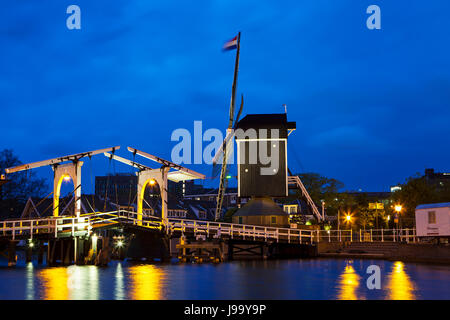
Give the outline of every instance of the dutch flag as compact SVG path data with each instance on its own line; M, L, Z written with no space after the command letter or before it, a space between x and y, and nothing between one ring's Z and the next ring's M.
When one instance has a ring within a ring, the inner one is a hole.
M223 49L224 51L229 50L236 49L237 47L237 38L239 37L235 36L234 38L228 41L224 44Z

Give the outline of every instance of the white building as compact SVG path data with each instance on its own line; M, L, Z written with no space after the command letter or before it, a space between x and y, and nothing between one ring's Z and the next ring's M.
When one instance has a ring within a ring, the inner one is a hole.
M426 204L417 206L415 211L416 227L416 233L418 237L450 237L450 202L448 203Z

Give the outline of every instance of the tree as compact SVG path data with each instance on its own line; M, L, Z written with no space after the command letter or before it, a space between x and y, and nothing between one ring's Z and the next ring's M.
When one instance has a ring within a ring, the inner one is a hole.
M317 173L305 173L301 174L297 174L300 178L311 197L315 203L319 203L326 198L331 199L338 191L344 187L344 184L336 179L324 177Z
M300 174L296 174L301 180L315 204L318 206L319 211L321 211L320 205L322 201L325 201L325 205L327 210L327 215L335 215L337 211L333 205L332 201L339 196L339 189L343 188L344 184L336 179L324 177L317 173L304 173ZM301 199L303 198L301 190L297 190L297 192L282 200L282 203L288 203L296 199ZM301 223L305 223L303 215L293 215L292 220L294 222Z
M404 184L401 184L401 189L392 194L391 199L394 205L398 204L402 205L402 210L399 218L401 219L403 227L413 227L415 220L415 209L417 205L450 201L450 193L448 188L439 188L438 186L430 184L426 181L425 177L422 177L417 174L416 175L407 179Z
M29 170L15 173L8 175L8 182L0 187L0 215L8 211L8 216L13 215L11 216L17 215L21 207L29 197L41 197L48 188L45 179L37 178L35 173ZM0 172L3 173L6 168L13 167L22 164L16 155L14 155L12 149L5 149L0 152Z
M366 208L361 208L358 213L358 219L357 224L365 230L367 228L373 228L374 226L374 217L372 212Z

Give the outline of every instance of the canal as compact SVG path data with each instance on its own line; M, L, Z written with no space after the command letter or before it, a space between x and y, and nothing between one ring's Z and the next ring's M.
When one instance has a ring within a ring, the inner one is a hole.
M22 263L13 268L7 268L6 261L0 260L0 299L450 299L450 266L433 265L385 261L380 260L320 259L305 259L301 260L240 261L217 264L141 264L112 261L108 267L103 268L94 266L42 267L33 262L28 264ZM381 289L368 290L366 283L369 276L366 272L369 265L378 265L381 271Z

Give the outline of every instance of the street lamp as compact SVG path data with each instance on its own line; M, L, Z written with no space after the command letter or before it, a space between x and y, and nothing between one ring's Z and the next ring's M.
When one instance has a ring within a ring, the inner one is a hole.
M398 225L400 213L402 210L402 206L400 205L395 205L394 209L396 212L396 217L394 219L397 224L397 228L398 226Z
M395 222L397 226L397 231L399 227L399 223L400 213L402 209L402 206L399 204L398 204L394 206L394 211L395 209L396 214L394 218L394 222Z

